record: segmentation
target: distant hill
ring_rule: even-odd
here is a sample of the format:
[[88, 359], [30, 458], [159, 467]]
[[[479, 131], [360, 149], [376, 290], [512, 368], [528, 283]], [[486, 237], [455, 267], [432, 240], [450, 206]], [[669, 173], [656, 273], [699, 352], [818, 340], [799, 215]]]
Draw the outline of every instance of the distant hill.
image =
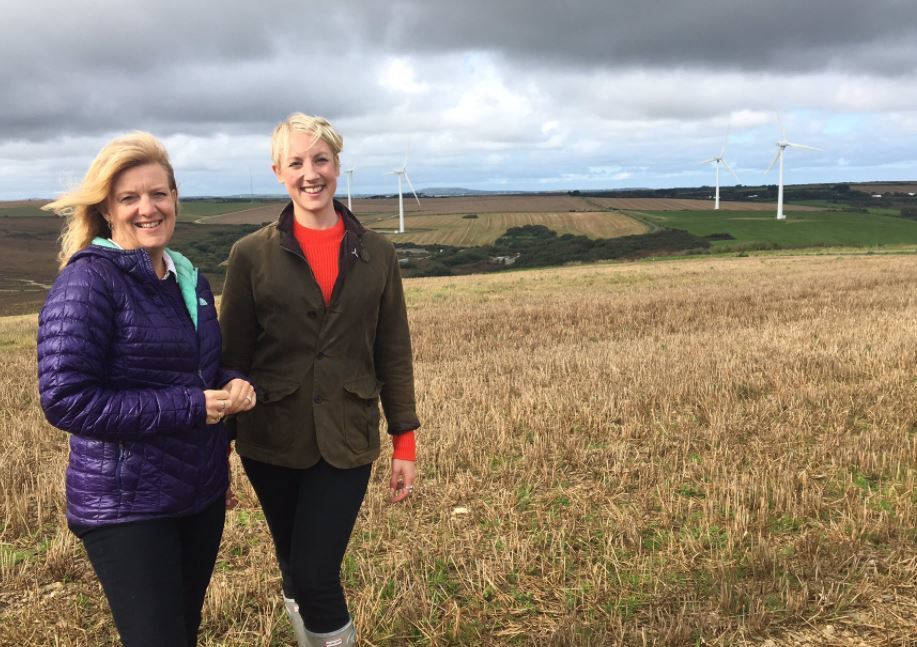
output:
[[488, 195], [508, 195], [526, 193], [519, 191], [488, 191], [476, 190], [458, 187], [429, 187], [418, 191], [418, 195], [424, 195], [428, 197], [442, 197], [465, 196]]

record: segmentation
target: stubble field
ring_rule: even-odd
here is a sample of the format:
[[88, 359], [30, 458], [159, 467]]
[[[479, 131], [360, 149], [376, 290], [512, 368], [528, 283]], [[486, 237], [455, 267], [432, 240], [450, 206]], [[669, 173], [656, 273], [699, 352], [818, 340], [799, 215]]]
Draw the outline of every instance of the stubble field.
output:
[[[514, 212], [510, 213], [487, 213], [475, 214], [475, 219], [459, 215], [414, 215], [407, 219], [406, 232], [393, 237], [395, 242], [433, 245], [440, 244], [459, 246], [480, 246], [491, 245], [510, 228], [531, 225], [542, 225], [554, 231], [559, 235], [567, 234], [582, 235], [597, 239], [641, 234], [649, 231], [649, 226], [626, 215], [606, 212]], [[389, 233], [398, 229], [400, 219], [396, 216], [374, 220], [370, 226], [377, 231]]]
[[[386, 456], [379, 462], [345, 562], [344, 582], [365, 645], [820, 645], [912, 645], [917, 631], [917, 386], [914, 367], [917, 360], [917, 256], [854, 256], [706, 258], [407, 281], [422, 429], [419, 433], [421, 481], [410, 507], [385, 504]], [[34, 316], [0, 319], [0, 345], [4, 349], [0, 379], [0, 627], [0, 645], [116, 645], [104, 599], [79, 545], [63, 525], [64, 434], [45, 425], [38, 407], [34, 375]], [[206, 606], [201, 645], [292, 645], [265, 523], [243, 476], [236, 480], [242, 506], [231, 512]]]

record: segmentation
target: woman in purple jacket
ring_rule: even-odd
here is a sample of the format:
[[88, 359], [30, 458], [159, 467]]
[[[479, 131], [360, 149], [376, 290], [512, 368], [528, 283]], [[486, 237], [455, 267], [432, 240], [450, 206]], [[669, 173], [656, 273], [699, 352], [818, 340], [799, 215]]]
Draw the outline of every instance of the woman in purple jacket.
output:
[[206, 280], [183, 255], [166, 248], [174, 231], [178, 205], [176, 179], [165, 149], [152, 135], [136, 132], [109, 142], [95, 158], [79, 188], [44, 207], [67, 217], [60, 256], [62, 270], [49, 293], [39, 319], [38, 346], [39, 385], [43, 410], [51, 424], [70, 433], [70, 454], [66, 477], [68, 525], [83, 543], [107, 597], [122, 641], [128, 647], [195, 646], [204, 598], [222, 534], [228, 478], [227, 461], [228, 438], [222, 417], [254, 407], [256, 393], [247, 381], [220, 368], [221, 339], [212, 293]]

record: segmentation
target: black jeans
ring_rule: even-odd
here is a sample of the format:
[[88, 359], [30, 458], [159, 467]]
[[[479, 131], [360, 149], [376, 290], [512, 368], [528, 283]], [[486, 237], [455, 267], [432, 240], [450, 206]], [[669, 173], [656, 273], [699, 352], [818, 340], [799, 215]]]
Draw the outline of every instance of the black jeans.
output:
[[340, 577], [340, 569], [355, 522], [366, 492], [371, 471], [371, 464], [351, 469], [337, 469], [322, 460], [308, 469], [293, 469], [268, 464], [242, 457], [242, 463], [262, 506], [272, 536], [283, 581], [284, 595], [297, 601], [306, 629], [316, 633], [336, 631], [350, 620]]
[[70, 526], [82, 541], [107, 598], [124, 647], [195, 647], [205, 593], [213, 570], [222, 534], [225, 515], [225, 498], [221, 497], [199, 513], [191, 516], [94, 527]]

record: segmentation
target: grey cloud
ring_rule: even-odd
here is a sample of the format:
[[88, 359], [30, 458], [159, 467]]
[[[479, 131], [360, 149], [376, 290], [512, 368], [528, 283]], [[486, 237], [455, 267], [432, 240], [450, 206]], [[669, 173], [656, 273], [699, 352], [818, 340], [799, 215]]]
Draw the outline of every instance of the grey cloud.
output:
[[639, 68], [698, 68], [788, 72], [840, 67], [886, 75], [908, 72], [917, 56], [917, 4], [895, 0], [877, 0], [867, 6], [859, 0], [773, 0], [769, 2], [735, 0], [612, 2], [605, 0], [534, 2], [530, 0], [392, 0], [383, 4], [342, 0], [319, 11], [277, 0], [252, 3], [164, 0], [156, 3], [98, 0], [88, 9], [81, 3], [41, 0], [13, 4], [0, 27], [0, 87], [5, 88], [5, 106], [0, 115], [0, 137], [42, 138], [61, 132], [101, 132], [147, 125], [195, 132], [238, 124], [262, 125], [293, 108], [346, 116], [381, 106], [385, 111], [398, 108], [366, 75], [384, 56], [411, 55], [435, 59], [451, 52], [486, 51], [523, 75], [534, 68], [579, 74], [584, 70]]
[[[391, 0], [381, 3], [340, 0], [322, 7], [267, 0], [252, 4], [209, 0], [95, 0], [89, 5], [61, 0], [29, 0], [7, 6], [0, 27], [0, 85], [4, 90], [0, 121], [0, 166], [19, 163], [20, 157], [3, 155], [5, 143], [20, 142], [22, 155], [55, 159], [54, 146], [76, 136], [87, 158], [113, 133], [140, 127], [172, 140], [189, 175], [209, 153], [190, 145], [182, 151], [177, 142], [183, 137], [204, 143], [216, 133], [230, 136], [232, 145], [256, 151], [276, 121], [295, 109], [331, 116], [349, 141], [344, 153], [369, 173], [370, 158], [382, 171], [399, 160], [413, 132], [419, 183], [427, 172], [438, 184], [465, 177], [474, 185], [539, 177], [582, 177], [588, 165], [634, 173], [631, 185], [652, 182], [642, 167], [666, 169], [673, 177], [685, 160], [702, 159], [729, 125], [764, 131], [763, 165], [770, 161], [774, 109], [877, 114], [900, 110], [902, 123], [914, 122], [913, 60], [917, 60], [917, 4], [900, 0], [793, 0], [643, 0], [554, 0]], [[415, 92], [378, 78], [391, 57], [402, 57], [421, 88]], [[913, 156], [913, 128], [909, 137], [887, 137], [888, 159], [907, 160]], [[3, 190], [10, 194], [15, 170], [0, 168]], [[839, 148], [852, 165], [858, 159], [855, 142]], [[36, 162], [35, 172], [53, 178], [54, 164]], [[200, 183], [212, 164], [200, 165]]]
[[528, 0], [465, 0], [461, 2], [418, 0], [395, 0], [356, 14], [370, 38], [376, 24], [389, 24], [383, 32], [387, 47], [412, 51], [479, 49], [500, 51], [516, 58], [607, 66], [694, 66], [758, 70], [776, 67], [782, 70], [808, 71], [833, 66], [869, 69], [877, 73], [894, 74], [913, 66], [917, 28], [917, 5], [903, 0], [878, 0], [867, 4], [859, 0], [774, 0], [766, 1], [708, 0], [689, 2], [678, 0], [644, 0], [640, 2], [612, 2], [608, 0], [572, 0], [541, 3]]

